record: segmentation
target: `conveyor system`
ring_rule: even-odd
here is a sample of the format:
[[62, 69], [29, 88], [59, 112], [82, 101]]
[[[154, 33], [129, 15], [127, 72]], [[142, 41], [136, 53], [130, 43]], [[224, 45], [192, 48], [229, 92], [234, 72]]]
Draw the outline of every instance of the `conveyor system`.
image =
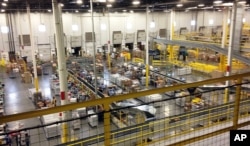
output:
[[[195, 48], [207, 48], [220, 53], [226, 55], [228, 54], [228, 50], [224, 48], [222, 48], [218, 45], [206, 43], [193, 42], [187, 41], [172, 40], [158, 39], [154, 39], [155, 42], [160, 43], [171, 45], [176, 45], [188, 47]], [[250, 65], [250, 59], [241, 55], [239, 52], [235, 51], [232, 54], [233, 58], [234, 58], [247, 64]]]

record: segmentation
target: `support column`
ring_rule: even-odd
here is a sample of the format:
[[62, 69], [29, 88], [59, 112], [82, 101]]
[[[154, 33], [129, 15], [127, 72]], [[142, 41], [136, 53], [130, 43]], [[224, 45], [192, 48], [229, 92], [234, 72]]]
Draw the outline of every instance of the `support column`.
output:
[[146, 46], [146, 84], [145, 82], [146, 88], [148, 88], [149, 78], [149, 47], [148, 42], [149, 44], [149, 38], [148, 40], [149, 37], [148, 24], [149, 26], [148, 21], [149, 12], [149, 8], [147, 5], [146, 12], [146, 41], [145, 46], [146, 44], [145, 48]]
[[105, 111], [104, 116], [104, 145], [106, 146], [110, 146], [110, 142], [111, 138], [110, 131], [111, 130], [110, 125], [110, 109], [109, 104], [105, 103], [104, 106], [104, 113]]
[[108, 55], [107, 53], [108, 61], [109, 69], [111, 72], [111, 59], [110, 55], [111, 51], [111, 41], [110, 37], [111, 39], [110, 35], [111, 37], [110, 32], [110, 13], [108, 8], [108, 39], [109, 37], [108, 44]]
[[[56, 1], [58, 0], [52, 0], [52, 4], [53, 12], [55, 27], [56, 44], [58, 63], [58, 71], [59, 75], [60, 89], [61, 105], [65, 105], [68, 104], [67, 96], [67, 73], [65, 56], [64, 41], [63, 27], [62, 20], [61, 8], [61, 4]], [[63, 143], [65, 143], [70, 141], [70, 130], [69, 123], [64, 122], [63, 124], [62, 122], [61, 141]], [[62, 114], [62, 120], [66, 120], [71, 118], [71, 112], [69, 111], [64, 111]]]
[[241, 88], [242, 78], [239, 78], [237, 81], [236, 94], [234, 107], [233, 120], [233, 126], [234, 130], [236, 130], [238, 125], [239, 113], [239, 111], [240, 107], [239, 109], [240, 104], [241, 94]]
[[[170, 22], [170, 40], [173, 40], [174, 32], [174, 20], [175, 14], [174, 10], [171, 11]], [[169, 60], [170, 62], [174, 60], [173, 47], [172, 45], [168, 45], [169, 49], [168, 48], [169, 52]]]
[[[238, 51], [240, 50], [240, 40], [242, 24], [243, 10], [244, 10], [242, 5], [238, 4], [237, 1], [234, 1], [234, 6], [233, 4], [232, 10], [230, 26], [230, 37], [228, 51], [228, 55], [226, 71], [226, 76], [230, 76], [232, 68], [232, 54], [233, 50]], [[230, 84], [230, 82], [228, 81], [226, 81], [226, 86], [229, 86]], [[223, 100], [226, 102], [228, 101], [228, 97], [227, 95], [227, 99]]]
[[30, 34], [31, 47], [32, 55], [33, 67], [34, 81], [34, 85], [37, 93], [39, 90], [39, 84], [37, 74], [37, 67], [36, 62], [35, 51], [35, 47], [34, 40], [33, 31], [31, 23], [30, 12], [30, 7], [28, 1], [27, 4], [27, 13], [29, 22]]
[[94, 14], [93, 9], [93, 0], [90, 1], [91, 13], [92, 27], [92, 40], [94, 52], [94, 59], [93, 64], [94, 62], [94, 68], [95, 82], [94, 84], [95, 88], [95, 95], [97, 98], [97, 79], [96, 64], [96, 52], [95, 39], [94, 24], [94, 19], [93, 12]]

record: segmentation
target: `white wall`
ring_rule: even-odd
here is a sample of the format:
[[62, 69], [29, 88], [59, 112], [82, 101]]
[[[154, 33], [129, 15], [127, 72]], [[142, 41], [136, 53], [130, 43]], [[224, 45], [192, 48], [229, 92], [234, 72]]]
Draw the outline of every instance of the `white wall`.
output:
[[[99, 46], [105, 44], [110, 40], [112, 44], [112, 31], [122, 31], [123, 34], [130, 33], [135, 33], [139, 30], [146, 30], [146, 17], [145, 13], [110, 13], [110, 16], [108, 18], [108, 14], [103, 15], [102, 13], [94, 13], [94, 27], [96, 35], [96, 46]], [[65, 33], [67, 37], [67, 42], [64, 43], [70, 48], [70, 36], [82, 36], [83, 40], [83, 48], [92, 48], [92, 43], [84, 44], [85, 32], [92, 32], [92, 26], [91, 17], [90, 13], [62, 13], [64, 33]], [[181, 27], [186, 27], [191, 31], [191, 20], [197, 19], [196, 26], [197, 24], [197, 29], [201, 26], [211, 26], [208, 21], [211, 19], [215, 20], [213, 26], [222, 25], [223, 16], [223, 12], [201, 10], [203, 11], [176, 12], [175, 19], [176, 24], [175, 28], [176, 32]], [[32, 13], [31, 15], [32, 29], [36, 44], [38, 43], [40, 44], [51, 43], [51, 47], [54, 48], [54, 26], [53, 17], [52, 13]], [[19, 14], [15, 13], [13, 18], [14, 25], [14, 37], [16, 42], [16, 49], [19, 53], [18, 34], [29, 34], [30, 32], [27, 14], [22, 12], [20, 15], [20, 19], [18, 19], [18, 15]], [[156, 28], [149, 28], [150, 32], [160, 31], [158, 30], [165, 28], [169, 31], [170, 23], [170, 13], [160, 12], [150, 12], [149, 15], [149, 24], [153, 19], [156, 24]], [[0, 43], [0, 51], [8, 51], [8, 38], [7, 34], [1, 34]], [[20, 49], [23, 55], [31, 56], [31, 47], [25, 47], [24, 50]], [[5, 14], [0, 14], [0, 26], [6, 26]], [[46, 26], [46, 32], [38, 32], [38, 25], [42, 23]], [[250, 11], [246, 11], [245, 16], [247, 24], [250, 24]], [[72, 31], [72, 24], [78, 25], [79, 31]], [[101, 24], [106, 24], [106, 30], [101, 30]], [[131, 29], [127, 29], [127, 24], [131, 24]], [[110, 34], [108, 25], [110, 22]], [[35, 44], [35, 48], [37, 51], [37, 47]], [[29, 61], [32, 57], [28, 57]]]

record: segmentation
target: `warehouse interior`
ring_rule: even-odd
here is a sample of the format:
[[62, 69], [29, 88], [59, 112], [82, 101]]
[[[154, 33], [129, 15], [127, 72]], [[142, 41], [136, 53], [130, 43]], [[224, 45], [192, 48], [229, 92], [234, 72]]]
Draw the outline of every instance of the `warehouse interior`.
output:
[[250, 9], [250, 0], [95, 0], [1, 0], [0, 25], [1, 30], [0, 49], [0, 145], [29, 146], [53, 145], [82, 146], [121, 146], [125, 145], [138, 146], [193, 145], [197, 146], [204, 145], [230, 145], [229, 130], [250, 129]]

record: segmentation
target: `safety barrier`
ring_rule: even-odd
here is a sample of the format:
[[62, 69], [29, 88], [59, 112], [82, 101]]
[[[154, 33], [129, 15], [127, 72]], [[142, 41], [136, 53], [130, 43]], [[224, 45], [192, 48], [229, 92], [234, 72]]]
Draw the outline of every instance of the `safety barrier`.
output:
[[136, 63], [144, 63], [144, 59], [138, 58], [133, 58], [133, 62]]

